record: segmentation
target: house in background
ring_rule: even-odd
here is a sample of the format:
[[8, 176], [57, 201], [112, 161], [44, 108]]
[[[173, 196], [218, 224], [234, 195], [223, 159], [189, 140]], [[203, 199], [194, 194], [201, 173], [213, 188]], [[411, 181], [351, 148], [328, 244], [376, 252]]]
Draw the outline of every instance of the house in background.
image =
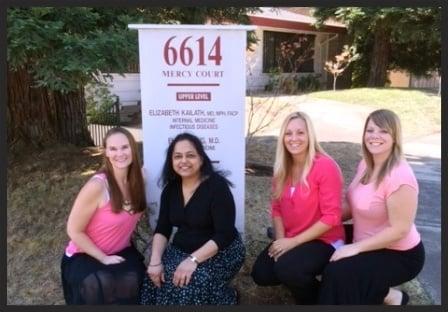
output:
[[[257, 27], [255, 32], [259, 41], [250, 47], [253, 51], [247, 50], [247, 90], [264, 90], [269, 83], [269, 72], [278, 65], [279, 56], [281, 43], [295, 38], [306, 38], [307, 43], [312, 45], [313, 55], [298, 68], [299, 77], [308, 75], [319, 76], [321, 89], [332, 89], [333, 76], [324, 70], [325, 61], [331, 60], [342, 51], [343, 45], [348, 43], [347, 29], [345, 25], [333, 20], [326, 21], [323, 27], [318, 30], [314, 27], [315, 20], [309, 7], [261, 7], [261, 12], [249, 14], [251, 24]], [[119, 97], [121, 107], [134, 107], [140, 103], [140, 81], [138, 64], [130, 64], [128, 73], [123, 76], [111, 73], [112, 78], [109, 89], [111, 93]], [[429, 78], [412, 76], [405, 72], [389, 72], [390, 87], [398, 87], [440, 90], [441, 82], [440, 75], [436, 74]], [[337, 89], [349, 88], [351, 83], [351, 73], [348, 69], [337, 81]], [[287, 73], [292, 68], [284, 67], [282, 72]]]
[[[325, 62], [342, 52], [342, 48], [347, 39], [347, 30], [344, 24], [330, 20], [324, 23], [323, 27], [318, 30], [313, 26], [316, 20], [311, 13], [311, 8], [302, 7], [288, 8], [282, 8], [262, 7], [260, 12], [249, 14], [251, 24], [256, 26], [256, 35], [259, 41], [256, 45], [252, 46], [253, 51], [248, 51], [246, 63], [248, 67], [247, 80], [247, 88], [251, 90], [263, 90], [269, 82], [269, 72], [279, 66], [279, 62], [281, 50], [280, 46], [282, 42], [295, 40], [303, 38], [313, 51], [311, 58], [307, 58], [299, 67], [294, 69], [290, 66], [281, 66], [283, 73], [297, 72], [299, 76], [311, 75], [319, 77], [322, 90], [332, 88], [332, 75], [328, 74], [324, 69]], [[338, 88], [350, 87], [350, 76], [346, 74], [338, 78]], [[296, 60], [301, 55], [294, 55]]]
[[[314, 52], [311, 58], [302, 64], [298, 70], [300, 76], [307, 75], [318, 75], [322, 89], [328, 89], [332, 87], [332, 78], [323, 68], [325, 61], [340, 53], [346, 38], [346, 28], [343, 24], [333, 21], [326, 22], [323, 28], [316, 30], [313, 26], [315, 20], [311, 15], [310, 8], [302, 7], [279, 8], [261, 7], [262, 12], [249, 15], [251, 24], [257, 27], [255, 32], [259, 40], [257, 44], [252, 46], [253, 51], [247, 51], [247, 89], [254, 90], [264, 90], [269, 81], [269, 71], [278, 65], [280, 43], [296, 36], [306, 37], [307, 43], [312, 45]], [[111, 73], [110, 88], [111, 93], [119, 97], [119, 101], [122, 107], [138, 105], [140, 98], [140, 80], [138, 70], [138, 65], [130, 65], [130, 71], [123, 76]], [[343, 75], [338, 80], [338, 88], [350, 87], [350, 75]], [[284, 73], [288, 72], [288, 68], [284, 68]]]

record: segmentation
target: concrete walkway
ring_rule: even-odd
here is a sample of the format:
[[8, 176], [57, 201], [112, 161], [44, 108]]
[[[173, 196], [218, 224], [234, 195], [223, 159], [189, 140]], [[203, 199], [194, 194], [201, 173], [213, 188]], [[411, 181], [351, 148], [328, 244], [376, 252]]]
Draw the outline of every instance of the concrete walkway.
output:
[[416, 218], [416, 224], [422, 237], [426, 252], [425, 266], [419, 275], [418, 279], [433, 300], [435, 304], [441, 304], [441, 133], [430, 135], [404, 143], [404, 151], [407, 159], [413, 168], [419, 183], [419, 206]]

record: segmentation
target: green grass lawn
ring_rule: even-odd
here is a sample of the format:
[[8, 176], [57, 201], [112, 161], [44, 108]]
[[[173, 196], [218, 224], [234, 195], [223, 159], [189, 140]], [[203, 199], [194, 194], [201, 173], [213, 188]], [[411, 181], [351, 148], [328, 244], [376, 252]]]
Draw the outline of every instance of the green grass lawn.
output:
[[392, 110], [398, 114], [403, 124], [403, 128], [412, 130], [416, 136], [430, 134], [441, 130], [441, 97], [424, 91], [416, 90], [393, 88], [357, 88], [353, 89], [330, 91], [321, 91], [308, 94], [309, 98], [322, 99], [343, 102], [349, 104], [353, 104], [371, 107], [375, 109], [384, 108]]

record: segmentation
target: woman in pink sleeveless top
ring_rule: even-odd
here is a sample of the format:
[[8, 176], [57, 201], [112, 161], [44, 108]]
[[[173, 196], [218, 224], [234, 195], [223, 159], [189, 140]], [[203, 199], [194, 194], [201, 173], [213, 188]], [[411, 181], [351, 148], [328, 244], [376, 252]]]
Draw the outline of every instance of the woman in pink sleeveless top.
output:
[[398, 116], [390, 110], [381, 109], [373, 112], [368, 116], [364, 127], [362, 148], [363, 158], [347, 193], [348, 210], [345, 217], [353, 217], [353, 242], [341, 247], [334, 252], [323, 274], [319, 304], [375, 304], [402, 305], [407, 304], [409, 298], [406, 292], [391, 288], [415, 278], [423, 267], [425, 254], [421, 239], [414, 223], [418, 201], [418, 184], [411, 167], [402, 156], [401, 128]]
[[76, 198], [67, 222], [67, 232], [70, 238], [61, 262], [61, 272], [64, 296], [66, 304], [136, 304], [139, 288], [144, 276], [145, 269], [142, 255], [131, 245], [131, 236], [142, 213], [146, 208], [144, 185], [140, 162], [135, 141], [130, 132], [125, 129], [117, 127], [108, 131], [103, 141], [103, 151], [104, 165], [83, 187]]

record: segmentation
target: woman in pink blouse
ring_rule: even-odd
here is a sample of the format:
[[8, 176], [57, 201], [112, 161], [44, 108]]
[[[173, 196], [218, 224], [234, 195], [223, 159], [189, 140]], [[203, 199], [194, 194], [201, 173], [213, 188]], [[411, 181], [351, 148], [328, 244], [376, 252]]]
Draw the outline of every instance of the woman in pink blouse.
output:
[[325, 153], [318, 143], [311, 121], [307, 115], [301, 112], [297, 112], [289, 115], [284, 121], [280, 131], [277, 147], [273, 181], [272, 219], [275, 232], [275, 240], [266, 247], [257, 258], [252, 270], [252, 277], [259, 286], [269, 286], [283, 284], [290, 289], [297, 303], [302, 304], [315, 304], [317, 300], [319, 283], [315, 277], [321, 273], [335, 249], [338, 245], [343, 244], [344, 232], [341, 221], [341, 200], [343, 181], [340, 169], [334, 160]]
[[341, 247], [334, 252], [323, 275], [321, 290], [319, 304], [387, 304], [394, 305], [407, 304], [409, 297], [405, 292], [392, 288], [416, 277], [422, 268], [424, 261], [424, 248], [414, 222], [418, 200], [418, 184], [411, 168], [402, 155], [401, 129], [399, 119], [395, 113], [389, 110], [382, 109], [372, 112], [368, 117], [364, 127], [362, 149], [364, 158], [360, 163], [356, 174], [348, 189], [347, 197], [348, 207], [345, 218], [353, 217], [353, 243]]

